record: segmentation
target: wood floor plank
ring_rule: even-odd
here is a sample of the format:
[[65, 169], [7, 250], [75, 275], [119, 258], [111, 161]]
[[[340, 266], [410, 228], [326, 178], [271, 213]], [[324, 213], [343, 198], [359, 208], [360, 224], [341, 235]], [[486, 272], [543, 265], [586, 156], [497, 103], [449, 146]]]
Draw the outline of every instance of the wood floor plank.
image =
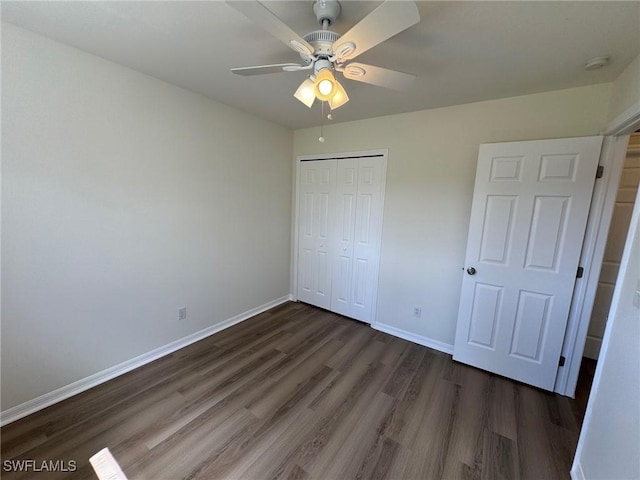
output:
[[481, 480], [513, 480], [520, 477], [515, 472], [515, 462], [513, 444], [512, 440], [494, 432], [486, 432], [483, 452], [482, 471]]
[[483, 449], [485, 442], [485, 437], [489, 432], [491, 422], [490, 415], [493, 410], [491, 404], [493, 391], [492, 376], [489, 374], [470, 367], [467, 367], [460, 371], [460, 384], [455, 384], [459, 395], [459, 407], [453, 422], [444, 471], [444, 477], [452, 477], [461, 463], [468, 467], [467, 472], [475, 471], [474, 476], [479, 477], [479, 473], [482, 469]]
[[342, 346], [341, 342], [332, 339], [310, 355], [302, 360], [286, 378], [286, 381], [273, 382], [270, 387], [264, 391], [262, 395], [246, 405], [247, 408], [258, 417], [263, 418], [278, 410], [287, 403], [295, 391], [300, 391], [300, 386], [314, 385], [314, 380], [318, 374], [322, 374], [323, 377], [328, 376], [333, 370], [323, 363], [328, 359]]
[[263, 420], [251, 435], [235, 445], [233, 450], [227, 450], [225, 454], [212, 459], [200, 473], [198, 478], [226, 478], [230, 476], [230, 471], [254, 460], [269, 446], [273, 444], [280, 435], [297, 420], [302, 411], [306, 410], [306, 405], [332, 378], [333, 371], [325, 366], [307, 381], [302, 384], [287, 398]]
[[385, 437], [385, 442], [394, 442], [389, 444], [394, 450], [392, 458], [391, 458], [388, 466], [386, 462], [382, 463], [383, 469], [381, 472], [376, 471], [368, 472], [368, 476], [360, 476], [364, 480], [371, 478], [377, 478], [389, 480], [405, 479], [409, 478], [405, 475], [405, 471], [411, 457], [412, 453], [409, 449], [405, 448], [401, 445], [387, 437]]
[[[287, 477], [292, 469], [301, 468], [296, 461], [299, 454], [299, 450], [310, 430], [316, 427], [321, 419], [317, 413], [306, 408], [296, 417], [296, 422], [288, 425], [281, 433], [274, 442], [267, 446], [257, 458], [251, 458], [248, 462], [236, 466], [226, 477], [230, 479], [263, 480]], [[277, 461], [277, 468], [273, 467]]]
[[395, 398], [401, 398], [404, 394], [408, 386], [423, 358], [425, 354], [425, 349], [417, 345], [413, 345], [405, 349], [405, 354], [398, 359], [396, 367], [388, 380], [382, 390], [385, 393]]
[[[261, 361], [256, 363], [255, 369], [247, 370], [245, 377], [230, 383], [224, 383], [219, 386], [212, 386], [210, 390], [189, 401], [185, 401], [181, 408], [172, 412], [167, 417], [144, 433], [145, 443], [148, 447], [154, 449], [180, 432], [201, 421], [210, 417], [219, 416], [228, 409], [240, 409], [244, 403], [254, 396], [259, 394], [260, 390], [266, 382], [266, 377], [259, 375], [265, 370], [283, 359], [281, 352], [273, 351], [273, 353], [266, 356]], [[254, 389], [243, 388], [251, 383]]]
[[439, 386], [439, 380], [442, 376], [443, 368], [447, 363], [444, 356], [440, 355], [436, 352], [427, 351], [401, 399], [396, 405], [391, 419], [388, 426], [387, 435], [401, 445], [410, 450], [416, 447], [416, 436], [421, 424], [423, 416], [428, 411], [427, 407], [430, 395]]
[[[78, 468], [75, 472], [2, 471], [2, 479], [95, 479], [88, 457], [107, 445], [131, 480], [226, 479], [258, 480], [271, 479], [311, 480], [358, 479], [567, 479], [585, 409], [588, 385], [579, 385], [581, 396], [577, 402], [454, 362], [450, 356], [371, 329], [368, 325], [305, 304], [288, 302], [115, 379], [6, 426], [0, 431], [2, 460], [75, 460]], [[583, 381], [591, 382], [592, 374], [580, 375]]]
[[[424, 414], [421, 421], [415, 438], [415, 442], [411, 457], [405, 472], [406, 478], [419, 479], [443, 478], [444, 470], [451, 437], [454, 421], [459, 412], [460, 396], [460, 386], [439, 379], [428, 398], [429, 407]], [[428, 451], [428, 455], [423, 454]]]
[[377, 436], [375, 442], [370, 445], [361, 463], [352, 478], [357, 479], [365, 479], [372, 480], [376, 479], [401, 478], [392, 476], [392, 469], [395, 461], [399, 456], [401, 449], [400, 445], [396, 442], [387, 437]]
[[371, 461], [367, 454], [372, 451], [374, 446], [384, 441], [382, 423], [387, 416], [387, 411], [391, 407], [393, 398], [379, 390], [369, 402], [363, 413], [358, 415], [350, 421], [346, 419], [335, 433], [332, 439], [315, 462], [312, 468], [306, 468], [312, 476], [330, 478], [355, 478], [360, 470], [364, 470]]
[[490, 414], [489, 415], [491, 431], [514, 441], [517, 439], [517, 426], [515, 414], [515, 405], [514, 407], [515, 396], [514, 392], [515, 384], [511, 381], [502, 377], [492, 376], [491, 381], [493, 385], [491, 397], [489, 401]]
[[344, 441], [345, 436], [354, 426], [362, 410], [366, 409], [384, 379], [386, 367], [378, 363], [372, 363], [354, 385], [346, 391], [346, 395], [342, 397], [341, 401], [335, 408], [325, 412], [317, 427], [310, 431], [297, 450], [296, 463], [307, 471], [313, 469], [315, 464], [323, 462], [324, 458], [331, 457], [338, 448], [340, 443]]
[[543, 394], [531, 387], [519, 384], [516, 390], [515, 406], [518, 425], [517, 438], [517, 447], [520, 472], [523, 478], [552, 478], [558, 475], [552, 445], [552, 439], [549, 433], [547, 414], [544, 403]]
[[387, 343], [387, 346], [384, 351], [383, 356], [379, 359], [380, 363], [391, 366], [395, 365], [401, 357], [405, 352], [407, 348], [407, 343], [405, 340], [395, 337], [390, 337]]
[[308, 478], [310, 478], [307, 472], [303, 469], [297, 465], [293, 464], [291, 469], [288, 473], [286, 477], [285, 476], [286, 480], [305, 480]]

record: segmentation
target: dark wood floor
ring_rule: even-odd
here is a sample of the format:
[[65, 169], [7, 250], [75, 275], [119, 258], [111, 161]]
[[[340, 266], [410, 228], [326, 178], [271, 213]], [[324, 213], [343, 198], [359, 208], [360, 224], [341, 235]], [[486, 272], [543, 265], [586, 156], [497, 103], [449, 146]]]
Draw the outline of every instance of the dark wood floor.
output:
[[568, 479], [585, 403], [547, 393], [452, 361], [448, 355], [375, 331], [366, 325], [304, 304], [287, 303], [116, 379], [6, 426], [1, 431], [2, 459], [60, 460], [77, 462], [77, 472], [60, 474], [3, 472], [2, 479], [95, 478], [87, 459], [107, 445], [129, 479], [440, 479]]

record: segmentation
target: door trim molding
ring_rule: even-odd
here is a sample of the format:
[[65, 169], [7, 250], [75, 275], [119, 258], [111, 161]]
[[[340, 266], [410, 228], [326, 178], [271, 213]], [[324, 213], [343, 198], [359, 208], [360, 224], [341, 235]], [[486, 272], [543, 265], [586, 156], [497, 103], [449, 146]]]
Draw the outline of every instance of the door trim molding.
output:
[[[605, 141], [601, 158], [605, 167], [605, 174], [600, 184], [596, 183], [596, 189], [593, 196], [581, 260], [587, 274], [583, 281], [576, 284], [562, 352], [567, 360], [564, 367], [559, 368], [554, 391], [565, 396], [574, 397], [589, 325], [612, 215], [629, 139], [629, 134], [640, 128], [640, 102], [636, 102], [610, 122], [602, 131], [605, 136]], [[600, 349], [605, 347], [604, 338]]]
[[573, 398], [584, 351], [594, 301], [611, 220], [628, 140], [628, 136], [623, 137], [605, 137], [599, 163], [605, 167], [604, 175], [601, 179], [596, 180], [580, 258], [580, 265], [584, 267], [585, 275], [577, 280], [574, 289], [562, 350], [562, 354], [566, 359], [565, 365], [558, 368], [554, 392]]
[[618, 136], [630, 134], [639, 128], [640, 120], [640, 101], [637, 101], [619, 115], [610, 121], [603, 131], [602, 134], [606, 136]]

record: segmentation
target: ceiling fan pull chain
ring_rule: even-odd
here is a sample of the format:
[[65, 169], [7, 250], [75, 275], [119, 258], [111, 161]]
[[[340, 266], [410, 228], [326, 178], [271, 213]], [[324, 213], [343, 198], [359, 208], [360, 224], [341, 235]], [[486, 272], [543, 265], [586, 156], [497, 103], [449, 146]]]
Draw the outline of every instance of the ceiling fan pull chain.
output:
[[320, 131], [320, 135], [319, 139], [318, 139], [320, 143], [324, 143], [325, 141], [325, 139], [323, 135], [324, 113], [324, 106], [325, 102], [323, 100], [321, 103], [321, 118]]

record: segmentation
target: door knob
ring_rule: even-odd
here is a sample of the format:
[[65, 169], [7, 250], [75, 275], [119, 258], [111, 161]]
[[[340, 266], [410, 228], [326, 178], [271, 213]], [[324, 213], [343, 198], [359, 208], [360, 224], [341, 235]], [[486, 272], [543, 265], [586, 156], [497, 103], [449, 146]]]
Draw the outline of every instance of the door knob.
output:
[[474, 267], [470, 267], [466, 270], [469, 275], [474, 275], [476, 273], [476, 269]]

